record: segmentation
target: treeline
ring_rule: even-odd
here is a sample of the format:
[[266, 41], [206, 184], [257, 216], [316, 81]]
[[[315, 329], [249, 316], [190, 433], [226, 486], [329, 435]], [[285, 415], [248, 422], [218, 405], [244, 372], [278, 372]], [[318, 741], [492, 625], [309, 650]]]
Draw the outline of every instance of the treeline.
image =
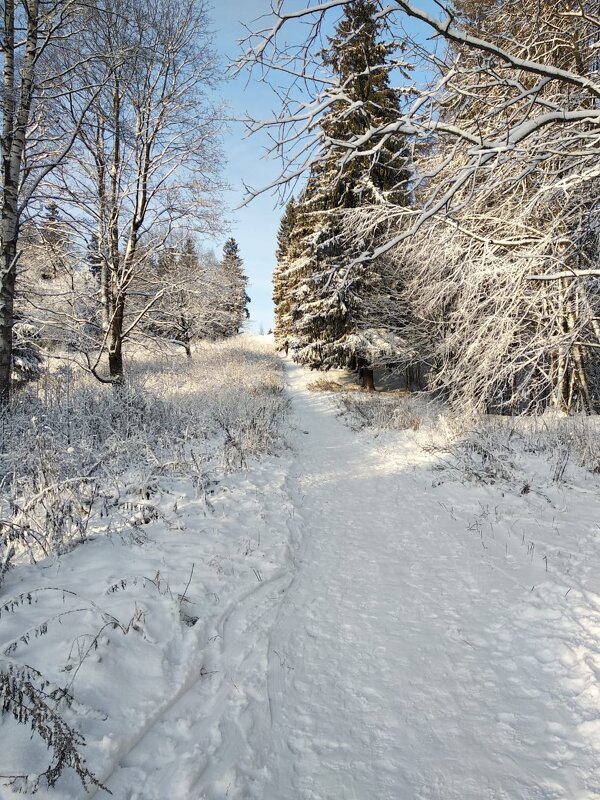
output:
[[[284, 178], [296, 178], [301, 167], [309, 173], [306, 182], [287, 207], [280, 226], [274, 289], [277, 342], [299, 361], [319, 369], [348, 366], [361, 370], [365, 385], [372, 387], [372, 369], [383, 366], [406, 374], [406, 385], [439, 391], [457, 408], [519, 414], [552, 407], [565, 411], [597, 412], [600, 405], [600, 302], [598, 170], [600, 88], [596, 43], [600, 27], [600, 2], [459, 0], [440, 7], [441, 19], [401, 2], [387, 6], [377, 0], [348, 0], [327, 47], [315, 53], [312, 35], [295, 52], [285, 51], [287, 70], [295, 69], [316, 92], [311, 99], [288, 97], [277, 122], [287, 130], [278, 140], [291, 165]], [[280, 29], [297, 22], [297, 15], [280, 10], [278, 27], [250, 42], [246, 62], [267, 56], [271, 69], [281, 69], [281, 51], [274, 47]], [[301, 20], [321, 29], [332, 10], [324, 3], [306, 10]], [[437, 38], [407, 36], [406, 15], [425, 23]]]
[[180, 344], [189, 355], [194, 339], [227, 336], [239, 331], [246, 314], [246, 282], [236, 242], [228, 241], [221, 261], [200, 250], [201, 236], [222, 234], [220, 125], [222, 115], [212, 96], [221, 70], [212, 43], [207, 3], [203, 0], [100, 0], [92, 4], [75, 0], [6, 0], [1, 24], [3, 73], [1, 158], [0, 277], [0, 401], [7, 405], [13, 385], [35, 376], [49, 346], [67, 348], [98, 380], [118, 385], [124, 380], [123, 348], [129, 339], [155, 337]]

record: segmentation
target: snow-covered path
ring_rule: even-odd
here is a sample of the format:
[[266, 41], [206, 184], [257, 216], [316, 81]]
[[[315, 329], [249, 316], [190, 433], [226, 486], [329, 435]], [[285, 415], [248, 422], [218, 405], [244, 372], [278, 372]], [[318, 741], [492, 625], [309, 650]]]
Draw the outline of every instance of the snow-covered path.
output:
[[168, 796], [173, 800], [501, 800], [589, 800], [600, 797], [600, 596], [595, 537], [598, 503], [591, 500], [574, 519], [550, 497], [506, 496], [498, 488], [438, 482], [425, 453], [407, 436], [377, 437], [371, 430], [357, 435], [337, 416], [333, 397], [305, 390], [312, 376], [298, 366], [287, 365], [293, 407], [292, 457], [272, 494], [264, 480], [261, 494], [266, 523], [291, 542], [288, 569], [278, 570], [224, 613], [218, 624], [208, 669], [215, 677], [198, 679], [141, 739], [107, 783], [118, 797], [144, 800]]
[[[465, 525], [470, 509], [442, 510], [432, 486], [432, 475], [413, 454], [385, 451], [375, 437], [357, 436], [337, 418], [330, 398], [305, 391], [306, 372], [290, 365], [289, 374], [298, 427], [295, 465], [288, 488], [295, 501], [292, 525], [300, 541], [294, 578], [269, 635], [269, 698], [273, 725], [264, 756], [268, 780], [246, 787], [247, 796], [269, 800], [461, 799], [502, 798], [599, 797], [600, 787], [591, 785], [595, 757], [574, 727], [572, 710], [564, 707], [554, 672], [546, 667], [554, 654], [542, 653], [515, 619], [515, 592], [523, 598], [518, 565], [503, 574]], [[536, 619], [536, 603], [527, 612]]]

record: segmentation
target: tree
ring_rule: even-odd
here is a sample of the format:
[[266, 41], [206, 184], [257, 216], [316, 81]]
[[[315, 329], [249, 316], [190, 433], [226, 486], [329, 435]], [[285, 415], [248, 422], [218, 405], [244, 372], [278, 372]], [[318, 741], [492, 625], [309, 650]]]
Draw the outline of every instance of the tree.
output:
[[[98, 379], [119, 386], [124, 380], [123, 347], [160, 296], [161, 289], [154, 295], [131, 289], [151, 273], [153, 260], [168, 244], [172, 230], [182, 226], [199, 233], [219, 230], [218, 178], [220, 166], [218, 114], [208, 97], [218, 78], [218, 64], [211, 44], [207, 6], [204, 0], [187, 0], [177, 4], [144, 0], [101, 1], [92, 10], [91, 24], [81, 33], [84, 45], [104, 54], [101, 66], [94, 65], [94, 75], [79, 74], [84, 98], [86, 85], [101, 82], [103, 91], [89, 100], [90, 110], [85, 125], [81, 127], [67, 167], [52, 187], [62, 198], [83, 235], [82, 249], [95, 234], [98, 249], [92, 258], [100, 271], [100, 301], [103, 335], [100, 343], [85, 351], [87, 366]], [[78, 113], [66, 108], [65, 114]]]
[[[376, 5], [368, 0], [355, 0], [347, 6], [327, 49], [320, 53], [321, 62], [331, 73], [332, 81], [320, 95], [331, 99], [318, 123], [323, 148], [328, 150], [327, 158], [312, 165], [306, 188], [301, 195], [293, 216], [305, 219], [304, 245], [299, 247], [305, 261], [294, 268], [295, 284], [280, 301], [292, 305], [296, 357], [305, 363], [322, 368], [351, 364], [360, 367], [366, 387], [373, 389], [373, 359], [380, 355], [374, 345], [376, 337], [368, 333], [369, 322], [364, 316], [365, 303], [379, 282], [377, 261], [349, 271], [349, 266], [367, 244], [344, 235], [344, 224], [348, 211], [381, 202], [406, 206], [408, 199], [407, 147], [401, 137], [395, 140], [376, 140], [370, 154], [346, 160], [343, 144], [378, 126], [392, 123], [400, 113], [401, 93], [390, 85], [390, 56], [402, 46], [381, 41], [382, 29], [376, 18]], [[369, 236], [371, 243], [378, 238], [380, 231], [372, 230]], [[294, 221], [290, 218], [284, 222], [288, 226]]]
[[[451, 227], [440, 214], [430, 219], [417, 235], [412, 293], [419, 300], [423, 317], [440, 320], [434, 350], [439, 365], [437, 384], [445, 388], [454, 402], [484, 410], [526, 411], [551, 405], [562, 410], [593, 410], [598, 403], [597, 348], [586, 344], [598, 337], [593, 328], [599, 305], [597, 281], [584, 276], [579, 280], [553, 280], [553, 272], [577, 271], [597, 258], [595, 207], [599, 182], [589, 181], [583, 195], [579, 189], [569, 190], [563, 180], [577, 176], [577, 163], [557, 140], [557, 130], [551, 126], [539, 129], [521, 148], [496, 156], [493, 176], [484, 170], [474, 174], [470, 183], [454, 193]], [[586, 28], [552, 2], [528, 9], [538, 17], [536, 26], [527, 25], [522, 2], [482, 3], [470, 14], [472, 4], [460, 3], [461, 19], [470, 35], [496, 38], [499, 27], [513, 35], [509, 46], [517, 58], [541, 58], [545, 65], [582, 74], [592, 72], [595, 56], [584, 48]], [[497, 79], [498, 69], [483, 53], [459, 47], [460, 71], [453, 78], [453, 90], [444, 92], [440, 106], [444, 121], [460, 127], [477, 118], [481, 134], [496, 137], [507, 123], [505, 109], [510, 105], [512, 115], [528, 115], [529, 100], [517, 96], [512, 81]], [[536, 102], [547, 107], [571, 109], [594, 103], [589, 93], [572, 91], [560, 83], [548, 82], [539, 87]], [[460, 150], [447, 161], [445, 179], [451, 183], [468, 165], [468, 154]], [[449, 154], [454, 144], [441, 136], [443, 146], [425, 169], [442, 177], [438, 161]], [[549, 277], [533, 284], [537, 272]], [[532, 82], [521, 76], [521, 86]], [[427, 269], [420, 265], [426, 255]]]
[[41, 242], [44, 252], [44, 259], [46, 264], [42, 271], [41, 276], [44, 279], [56, 278], [60, 269], [60, 265], [64, 259], [65, 243], [65, 233], [64, 228], [61, 223], [60, 213], [57, 205], [53, 200], [46, 205], [46, 213], [39, 226], [41, 238]]
[[86, 260], [89, 270], [95, 278], [100, 279], [102, 270], [102, 262], [99, 253], [99, 242], [97, 233], [93, 232], [92, 231], [86, 244]]
[[[69, 35], [80, 21], [80, 4], [74, 0], [4, 0], [0, 34], [3, 76], [1, 111], [2, 117], [0, 143], [1, 174], [0, 189], [0, 404], [5, 405], [9, 402], [13, 337], [14, 307], [18, 263], [20, 258], [19, 237], [23, 217], [35, 201], [39, 185], [64, 159], [69, 150], [86, 108], [73, 115], [71, 132], [61, 131], [48, 110], [54, 107], [58, 97], [72, 97], [72, 79], [74, 72], [88, 57], [84, 54], [75, 52], [69, 45]], [[61, 52], [62, 68], [54, 70], [54, 57]], [[95, 90], [91, 85], [89, 90], [92, 94]]]
[[223, 250], [223, 257], [219, 266], [217, 278], [218, 294], [216, 298], [216, 308], [217, 322], [215, 328], [217, 338], [225, 338], [240, 334], [244, 321], [249, 318], [249, 312], [246, 305], [251, 301], [246, 292], [247, 278], [243, 271], [243, 262], [239, 253], [239, 246], [234, 238], [229, 238], [225, 243]]
[[[289, 159], [280, 184], [325, 161], [337, 147], [345, 150], [337, 165], [374, 153], [382, 141], [408, 135], [416, 148], [426, 145], [430, 155], [416, 166], [412, 185], [419, 202], [419, 213], [388, 204], [362, 211], [356, 234], [368, 242], [351, 269], [402, 244], [406, 278], [418, 273], [418, 280], [410, 282], [406, 297], [430, 321], [429, 342], [440, 380], [458, 404], [464, 397], [471, 406], [526, 410], [551, 402], [564, 409], [595, 406], [588, 379], [597, 371], [595, 354], [600, 346], [595, 280], [600, 276], [596, 257], [597, 203], [598, 96], [595, 43], [600, 25], [600, 3], [591, 2], [463, 2], [440, 8], [440, 18], [405, 0], [377, 4], [379, 18], [393, 40], [402, 41], [405, 17], [420, 21], [446, 44], [445, 51], [426, 49], [415, 39], [411, 51], [427, 58], [433, 79], [392, 122], [379, 124], [348, 140], [318, 141], [313, 123], [333, 101], [323, 99], [322, 81], [314, 66], [316, 34], [329, 14], [350, 4], [343, 1], [288, 11], [279, 3], [274, 27], [250, 38], [245, 63], [285, 69], [315, 88], [312, 99], [295, 102], [291, 94], [300, 81], [294, 81], [276, 123], [285, 127], [276, 144]], [[310, 20], [308, 37], [293, 53], [276, 45], [285, 27]], [[391, 232], [372, 247], [366, 237], [373, 227], [388, 223]]]
[[181, 239], [173, 238], [173, 243], [162, 251], [153, 268], [149, 268], [140, 284], [140, 291], [145, 291], [149, 299], [159, 297], [141, 323], [140, 330], [145, 334], [181, 346], [188, 357], [192, 357], [192, 344], [198, 340], [216, 338], [216, 327], [220, 318], [217, 308], [220, 289], [216, 282], [216, 259], [205, 253], [199, 254], [192, 237], [188, 235]]
[[[582, 63], [593, 58], [595, 41], [600, 22], [597, 16], [597, 0], [582, 4], [573, 0], [549, 0], [543, 4], [549, 16], [578, 27], [573, 43], [579, 66], [575, 69], [546, 62], [542, 56], [555, 50], [556, 42], [549, 41], [536, 47], [520, 47], [520, 41], [508, 38], [513, 46], [503, 47], [490, 38], [481, 38], [465, 30], [454, 7], [440, 3], [441, 19], [424, 11], [408, 0], [395, 0], [389, 5], [377, 2], [379, 23], [385, 25], [393, 41], [405, 41], [402, 25], [405, 16], [420, 21], [446, 42], [488, 57], [483, 75], [486, 92], [493, 87], [504, 87], [512, 91], [494, 107], [498, 117], [512, 109], [518, 97], [519, 114], [504, 114], [504, 124], [491, 136], [481, 132], [477, 119], [464, 120], [462, 125], [455, 125], [436, 114], [439, 95], [435, 88], [452, 87], [455, 76], [462, 73], [460, 63], [443, 61], [437, 53], [429, 53], [415, 40], [411, 48], [442, 74], [436, 85], [423, 87], [413, 102], [391, 123], [377, 126], [347, 142], [326, 142], [324, 148], [315, 136], [313, 121], [335, 100], [315, 92], [309, 100], [297, 100], [292, 94], [299, 82], [293, 81], [277, 119], [256, 124], [255, 128], [284, 124], [288, 133], [277, 138], [275, 148], [285, 156], [287, 168], [276, 183], [283, 184], [296, 178], [315, 161], [323, 161], [334, 146], [343, 146], [349, 159], [368, 154], [374, 141], [386, 141], [401, 134], [416, 137], [414, 141], [434, 135], [448, 137], [467, 158], [466, 168], [445, 184], [435, 182], [436, 175], [427, 175], [427, 182], [434, 188], [422, 215], [413, 215], [414, 226], [399, 234], [398, 240], [406, 238], [428, 219], [450, 204], [459, 189], [469, 184], [475, 173], [494, 181], [493, 168], [496, 162], [518, 152], [522, 142], [531, 141], [537, 157], [548, 155], [548, 141], [533, 142], [537, 133], [553, 126], [556, 135], [554, 143], [567, 153], [578, 154], [580, 144], [587, 140], [600, 111], [590, 106], [590, 99], [600, 96], [600, 88], [587, 68], [581, 69]], [[278, 3], [273, 27], [249, 36], [246, 52], [238, 66], [252, 68], [258, 64], [274, 71], [284, 70], [306, 80], [309, 87], [320, 87], [324, 79], [314, 71], [316, 36], [329, 13], [350, 4], [352, 0], [340, 0], [334, 3], [320, 2], [300, 10], [284, 11], [285, 2]], [[311, 18], [313, 23], [307, 27], [304, 42], [293, 54], [276, 45], [283, 29]], [[547, 102], [540, 92], [551, 84], [563, 88], [569, 97], [570, 107], [556, 106]], [[579, 183], [585, 183], [593, 173], [594, 156], [587, 154], [582, 161]], [[520, 10], [521, 18], [526, 19], [522, 4], [490, 3], [487, 8]], [[535, 1], [530, 7], [533, 14], [540, 5]], [[308, 153], [301, 162], [299, 151]], [[471, 66], [465, 70], [475, 75]], [[300, 133], [310, 136], [308, 142]]]
[[293, 253], [293, 238], [296, 221], [296, 202], [292, 197], [287, 204], [281, 219], [277, 237], [276, 266], [273, 276], [273, 300], [275, 308], [274, 341], [277, 349], [288, 351], [293, 333], [291, 310], [293, 285], [293, 271], [291, 267], [294, 262]]

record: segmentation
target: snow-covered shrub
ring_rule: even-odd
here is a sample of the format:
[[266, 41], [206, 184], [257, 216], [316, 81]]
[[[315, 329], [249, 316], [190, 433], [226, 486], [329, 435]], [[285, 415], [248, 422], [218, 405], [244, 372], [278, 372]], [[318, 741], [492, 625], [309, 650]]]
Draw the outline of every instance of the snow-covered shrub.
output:
[[37, 332], [34, 326], [24, 322], [17, 322], [13, 327], [13, 339], [12, 362], [11, 378], [15, 386], [22, 386], [30, 381], [40, 379], [44, 360], [36, 341]]
[[[175, 350], [161, 354], [133, 353], [126, 385], [115, 390], [68, 366], [48, 373], [40, 384], [26, 387], [16, 395], [11, 410], [0, 415], [0, 595], [8, 570], [26, 558], [36, 560], [51, 555], [61, 555], [90, 536], [126, 531], [138, 541], [137, 528], [161, 517], [160, 495], [172, 489], [173, 479], [192, 480], [201, 499], [208, 496], [209, 485], [225, 472], [245, 466], [252, 457], [279, 448], [288, 402], [283, 393], [282, 365], [269, 346], [250, 336], [199, 347], [191, 361]], [[158, 573], [155, 579], [140, 576], [121, 580], [108, 590], [112, 599], [116, 592], [137, 592], [134, 615], [129, 623], [121, 623], [112, 612], [60, 588], [47, 587], [0, 601], [0, 617], [11, 615], [13, 632], [3, 644], [0, 662], [0, 712], [29, 727], [35, 735], [34, 748], [44, 742], [50, 750], [48, 768], [38, 774], [1, 776], [14, 790], [29, 793], [54, 784], [65, 769], [75, 773], [85, 788], [100, 785], [83, 760], [84, 736], [78, 731], [72, 685], [80, 666], [101, 643], [101, 631], [113, 628], [127, 638], [123, 648], [134, 648], [137, 635], [151, 648], [143, 628], [148, 585], [161, 595], [167, 591], [172, 614], [186, 627], [197, 620], [184, 594], [173, 598]], [[68, 614], [73, 644], [65, 667], [56, 659], [41, 658], [35, 647]], [[34, 604], [39, 615], [34, 627], [28, 627], [26, 610]], [[62, 672], [70, 674], [66, 687], [58, 686]]]
[[429, 440], [423, 445], [427, 451], [442, 458], [434, 465], [437, 470], [451, 470], [466, 480], [478, 483], [493, 484], [499, 481], [509, 481], [515, 476], [514, 451], [509, 445], [512, 435], [508, 426], [500, 428], [487, 424], [487, 418], [476, 419], [446, 414], [443, 414], [429, 433]]
[[347, 416], [350, 425], [357, 430], [367, 427], [379, 430], [419, 430], [418, 440], [423, 449], [435, 457], [434, 470], [456, 475], [460, 479], [484, 484], [507, 483], [516, 491], [529, 492], [533, 484], [558, 483], [567, 480], [571, 468], [580, 468], [600, 474], [600, 426], [597, 417], [581, 415], [570, 416], [554, 413], [519, 418], [496, 415], [474, 415], [453, 413], [439, 403], [425, 400], [425, 395], [390, 392], [371, 393], [344, 391], [342, 383], [334, 386], [316, 384], [315, 389], [340, 392], [339, 399], [342, 414]]
[[49, 682], [39, 671], [28, 665], [22, 665], [7, 659], [0, 659], [0, 711], [4, 714], [10, 714], [18, 723], [26, 725], [44, 741], [51, 753], [50, 763], [42, 773], [35, 775], [11, 775], [7, 782], [15, 791], [30, 794], [37, 792], [42, 786], [53, 787], [62, 773], [67, 768], [73, 769], [87, 792], [88, 787], [104, 788], [88, 768], [81, 752], [86, 740], [65, 719], [63, 711], [74, 703], [70, 692]]
[[[107, 525], [103, 518], [110, 516], [112, 525], [120, 525], [110, 508], [123, 509], [126, 522], [136, 518], [132, 503], [140, 499], [148, 502], [157, 490], [157, 480], [165, 475], [194, 476], [202, 490], [215, 474], [245, 466], [249, 457], [272, 451], [278, 444], [288, 403], [284, 396], [280, 362], [271, 351], [251, 337], [200, 346], [191, 362], [171, 353], [133, 356], [128, 384], [116, 391], [64, 366], [46, 379], [42, 391], [20, 392], [11, 411], [0, 419], [0, 580], [19, 550], [27, 549], [33, 558], [59, 553]], [[143, 516], [152, 515], [145, 505]]]
[[426, 448], [433, 453], [444, 454], [439, 468], [455, 470], [462, 478], [484, 483], [511, 482], [520, 491], [527, 494], [533, 484], [559, 483], [567, 480], [569, 468], [581, 468], [595, 473], [600, 472], [600, 429], [597, 418], [582, 415], [572, 416], [549, 413], [536, 417], [513, 418], [502, 416], [487, 416], [471, 417], [456, 415], [442, 415], [431, 432]]
[[[118, 642], [148, 639], [145, 627], [146, 610], [135, 604], [133, 613], [127, 622], [122, 622], [111, 612], [112, 604], [102, 605], [70, 590], [46, 586], [25, 591], [1, 600], [0, 611], [5, 631], [13, 631], [2, 643], [0, 658], [0, 713], [10, 716], [16, 723], [30, 727], [37, 774], [30, 771], [0, 776], [0, 780], [18, 793], [34, 794], [41, 789], [54, 787], [64, 771], [72, 771], [86, 791], [92, 787], [105, 788], [87, 766], [82, 752], [87, 740], [77, 728], [77, 717], [95, 713], [86, 705], [75, 700], [73, 689], [78, 673], [86, 661], [99, 663], [108, 646], [118, 647]], [[147, 600], [155, 593], [165, 594], [158, 575], [156, 579], [144, 578], [139, 581], [140, 595]], [[61, 652], [61, 661], [56, 661], [57, 633], [67, 622], [72, 641], [70, 650]], [[123, 580], [109, 588], [106, 594], [111, 595], [126, 588], [129, 581]], [[25, 742], [21, 729], [12, 726], [12, 733], [5, 736]], [[32, 627], [26, 627], [32, 609], [40, 613]], [[170, 596], [169, 602], [178, 609], [182, 602]], [[37, 772], [46, 758], [50, 761], [45, 770]], [[15, 761], [24, 764], [16, 747]], [[44, 744], [49, 752], [46, 756], [40, 744]], [[39, 666], [41, 661], [43, 672], [31, 664]]]
[[354, 392], [345, 394], [341, 397], [342, 413], [348, 415], [352, 426], [357, 429], [368, 427], [391, 430], [418, 430], [428, 416], [427, 405], [423, 399], [416, 395], [401, 393], [388, 393], [382, 392], [372, 393]]

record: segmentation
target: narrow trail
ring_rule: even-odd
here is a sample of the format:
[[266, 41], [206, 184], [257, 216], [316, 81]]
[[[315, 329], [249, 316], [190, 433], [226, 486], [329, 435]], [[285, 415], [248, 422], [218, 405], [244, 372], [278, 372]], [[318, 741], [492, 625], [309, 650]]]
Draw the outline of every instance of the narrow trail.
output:
[[[168, 797], [172, 800], [591, 800], [600, 797], [600, 645], [600, 596], [591, 591], [565, 596], [565, 585], [529, 556], [520, 535], [502, 527], [497, 489], [451, 483], [438, 487], [428, 454], [398, 436], [391, 445], [370, 431], [357, 435], [338, 417], [333, 397], [306, 390], [315, 374], [286, 363], [292, 407], [291, 464], [278, 478], [278, 492], [262, 494], [266, 523], [290, 541], [289, 566], [221, 616], [207, 652], [206, 668], [213, 677], [197, 679], [128, 755], [110, 785], [117, 797], [139, 800]], [[511, 524], [539, 511], [542, 536], [556, 523], [542, 500], [513, 498]], [[135, 793], [118, 789], [136, 783]]]
[[269, 635], [269, 696], [272, 718], [270, 745], [262, 748], [268, 779], [248, 784], [242, 795], [263, 800], [459, 800], [600, 797], [600, 789], [593, 775], [599, 761], [578, 735], [571, 709], [566, 708], [539, 646], [521, 633], [515, 607], [527, 594], [517, 566], [511, 570], [508, 596], [505, 576], [469, 530], [469, 506], [450, 514], [438, 504], [431, 473], [418, 454], [384, 452], [375, 436], [358, 436], [337, 418], [331, 398], [306, 391], [307, 371], [289, 364], [288, 372], [297, 423], [296, 456], [289, 486], [298, 541], [297, 571]]

